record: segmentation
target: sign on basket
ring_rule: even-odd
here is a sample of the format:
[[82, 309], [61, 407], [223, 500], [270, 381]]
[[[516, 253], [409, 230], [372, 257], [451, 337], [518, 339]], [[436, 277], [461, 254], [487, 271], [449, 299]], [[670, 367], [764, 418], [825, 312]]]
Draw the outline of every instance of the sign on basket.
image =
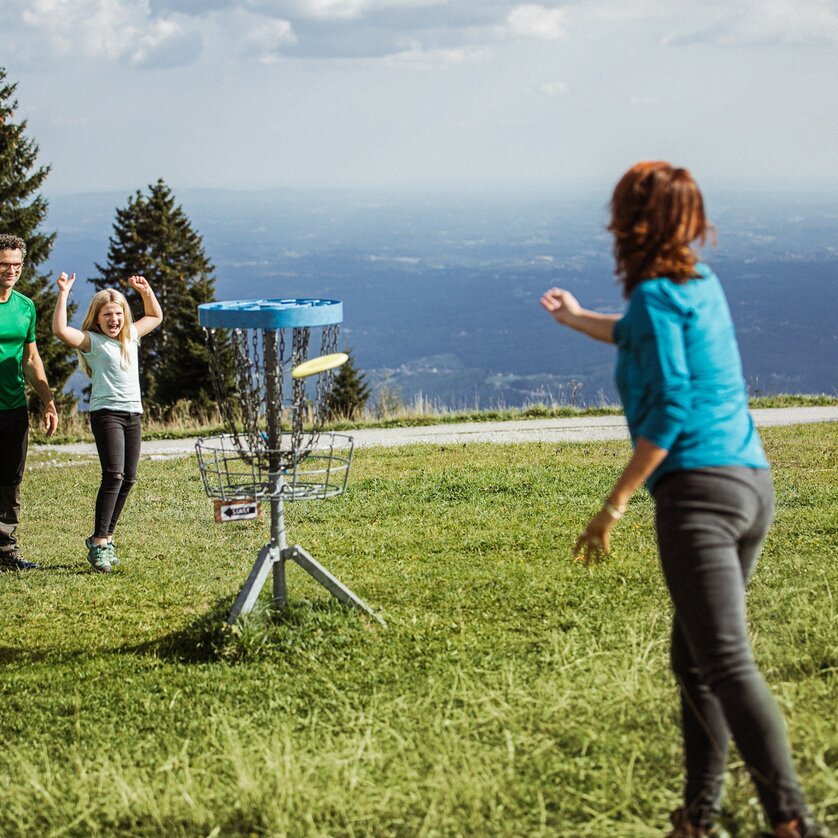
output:
[[232, 501], [214, 500], [215, 521], [219, 523], [224, 523], [234, 521], [262, 519], [262, 504], [254, 499], [244, 499], [246, 500]]

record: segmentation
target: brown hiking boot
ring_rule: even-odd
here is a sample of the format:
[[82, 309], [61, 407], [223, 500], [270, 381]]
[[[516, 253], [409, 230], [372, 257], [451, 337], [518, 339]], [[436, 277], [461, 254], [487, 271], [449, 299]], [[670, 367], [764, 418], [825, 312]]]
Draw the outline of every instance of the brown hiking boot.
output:
[[829, 834], [825, 829], [815, 822], [805, 818], [798, 818], [776, 825], [770, 838], [829, 838]]
[[729, 838], [728, 832], [717, 826], [703, 827], [692, 824], [688, 819], [687, 812], [684, 807], [680, 807], [670, 812], [670, 821], [673, 827], [672, 831], [666, 834], [666, 838]]

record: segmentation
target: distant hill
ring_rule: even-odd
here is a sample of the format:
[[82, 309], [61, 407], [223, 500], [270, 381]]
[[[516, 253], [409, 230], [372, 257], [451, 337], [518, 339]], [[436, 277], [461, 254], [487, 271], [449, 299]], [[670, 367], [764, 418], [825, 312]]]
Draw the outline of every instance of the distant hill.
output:
[[[613, 350], [555, 326], [537, 304], [542, 291], [556, 284], [570, 288], [586, 306], [603, 311], [620, 311], [623, 304], [614, 278], [602, 196], [535, 196], [389, 195], [278, 191], [252, 192], [186, 190], [175, 194], [204, 238], [206, 250], [216, 265], [218, 299], [312, 296], [340, 298], [345, 305], [342, 338], [374, 387], [389, 386], [409, 402], [417, 392], [452, 407], [516, 406], [533, 401], [587, 403], [616, 399], [612, 378]], [[838, 344], [838, 202], [832, 195], [771, 195], [739, 192], [708, 196], [708, 208], [718, 230], [719, 245], [705, 254], [725, 284], [737, 328], [751, 393], [838, 392], [835, 369]], [[104, 261], [115, 212], [128, 198], [120, 193], [53, 197], [48, 224], [59, 232], [51, 264], [54, 270], [76, 270], [83, 279], [95, 274], [94, 263]], [[89, 297], [79, 282], [77, 298], [84, 308]]]

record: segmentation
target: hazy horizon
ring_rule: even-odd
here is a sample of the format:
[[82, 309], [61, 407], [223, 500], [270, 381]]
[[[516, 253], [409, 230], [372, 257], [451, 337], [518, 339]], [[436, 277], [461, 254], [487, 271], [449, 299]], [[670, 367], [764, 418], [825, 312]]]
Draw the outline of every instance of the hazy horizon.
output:
[[[215, 266], [217, 299], [315, 297], [340, 299], [345, 305], [341, 336], [374, 387], [391, 386], [408, 402], [419, 393], [452, 407], [550, 401], [616, 399], [612, 381], [613, 350], [556, 327], [537, 304], [541, 292], [554, 285], [569, 287], [589, 308], [620, 312], [624, 303], [614, 278], [610, 236], [605, 232], [606, 202], [601, 194], [500, 196], [488, 201], [472, 194], [367, 192], [184, 190], [175, 196], [203, 239], [205, 252]], [[836, 392], [835, 360], [838, 343], [838, 194], [753, 196], [735, 191], [706, 193], [708, 209], [718, 231], [718, 246], [705, 248], [704, 258], [717, 270], [728, 294], [742, 349], [746, 377], [752, 392]], [[50, 216], [58, 235], [48, 269], [74, 271], [84, 280], [95, 275], [94, 263], [104, 264], [115, 215], [114, 192], [54, 199]], [[93, 287], [81, 281], [73, 297], [84, 307]]]

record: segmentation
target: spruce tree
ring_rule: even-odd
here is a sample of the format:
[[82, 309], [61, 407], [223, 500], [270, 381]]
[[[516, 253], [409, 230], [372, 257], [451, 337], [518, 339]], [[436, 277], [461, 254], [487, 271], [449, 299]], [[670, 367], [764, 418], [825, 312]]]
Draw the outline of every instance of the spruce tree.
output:
[[353, 419], [363, 410], [370, 395], [370, 386], [366, 383], [364, 373], [358, 371], [353, 364], [350, 349], [345, 349], [350, 358], [340, 368], [334, 379], [333, 386], [327, 401], [327, 415], [331, 420], [340, 418]]
[[[49, 257], [55, 237], [55, 233], [45, 233], [39, 229], [47, 216], [48, 203], [39, 192], [51, 168], [37, 165], [38, 145], [26, 136], [27, 120], [14, 121], [18, 103], [14, 96], [17, 85], [9, 82], [4, 68], [0, 67], [0, 231], [18, 236], [26, 242], [27, 250], [24, 268], [14, 288], [34, 301], [36, 312], [36, 342], [57, 404], [73, 402], [72, 396], [62, 394], [65, 385], [75, 368], [75, 354], [51, 334], [51, 320], [58, 293], [49, 275], [40, 272], [39, 268]], [[40, 401], [33, 393], [29, 404], [34, 409], [40, 409]], [[76, 306], [70, 305], [68, 313], [71, 317]]]
[[89, 280], [99, 290], [110, 287], [119, 289], [126, 295], [135, 318], [142, 317], [143, 311], [141, 297], [128, 285], [128, 277], [135, 274], [145, 276], [160, 302], [164, 318], [162, 326], [141, 339], [139, 355], [141, 385], [145, 401], [165, 408], [182, 399], [190, 400], [193, 407], [206, 407], [214, 398], [210, 369], [209, 351], [199, 322], [197, 305], [213, 301], [215, 288], [214, 268], [204, 252], [202, 240], [164, 181], [149, 186], [147, 195], [138, 190], [125, 207], [117, 210], [113, 236], [109, 240], [108, 260], [106, 266], [96, 265], [100, 275]]

